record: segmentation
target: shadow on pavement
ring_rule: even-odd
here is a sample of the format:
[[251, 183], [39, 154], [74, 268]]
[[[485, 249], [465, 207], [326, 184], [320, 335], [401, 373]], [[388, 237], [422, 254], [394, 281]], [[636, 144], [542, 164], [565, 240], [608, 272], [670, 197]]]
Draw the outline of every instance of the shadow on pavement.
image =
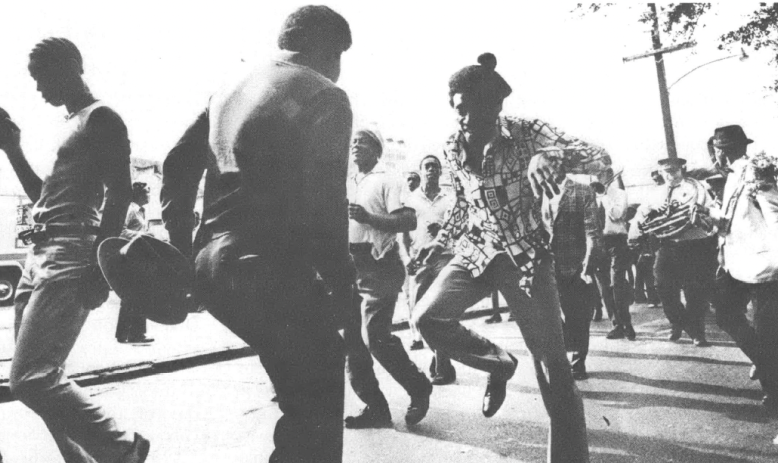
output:
[[[461, 414], [450, 410], [436, 409], [422, 423], [410, 430], [398, 426], [397, 432], [406, 432], [425, 437], [481, 448], [498, 454], [503, 457], [512, 458], [522, 461], [546, 461], [547, 428], [530, 423], [505, 420], [498, 417], [484, 422], [484, 426], [472, 425], [472, 420], [463, 418]], [[738, 448], [734, 451], [728, 447], [705, 444], [700, 444], [704, 449], [668, 440], [599, 430], [595, 431], [588, 430], [591, 463], [646, 463], [669, 462], [700, 463], [745, 463], [761, 457], [763, 461], [769, 461], [770, 456], [756, 449]]]
[[680, 392], [717, 395], [725, 397], [740, 398], [755, 400], [761, 400], [763, 392], [755, 389], [741, 389], [718, 385], [695, 382], [661, 379], [655, 379], [638, 376], [631, 373], [611, 371], [594, 371], [589, 373], [589, 379], [610, 380], [628, 382], [645, 386], [669, 390]]

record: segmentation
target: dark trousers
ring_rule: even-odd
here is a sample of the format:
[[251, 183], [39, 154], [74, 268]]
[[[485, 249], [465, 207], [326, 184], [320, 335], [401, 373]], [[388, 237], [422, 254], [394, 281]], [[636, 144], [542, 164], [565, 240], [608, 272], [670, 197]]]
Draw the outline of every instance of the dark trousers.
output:
[[629, 252], [626, 233], [616, 235], [604, 235], [602, 241], [605, 254], [605, 260], [598, 266], [595, 276], [603, 302], [609, 317], [613, 325], [623, 327], [631, 325], [631, 316], [629, 310], [632, 290], [627, 280], [626, 274], [629, 263]]
[[654, 253], [644, 253], [638, 257], [635, 267], [636, 268], [635, 281], [635, 298], [636, 302], [642, 302], [647, 301], [652, 304], [658, 304], [660, 300], [656, 290], [653, 270], [655, 259]]
[[[716, 255], [716, 236], [702, 239], [683, 241], [678, 243], [670, 242], [662, 243], [655, 258], [654, 275], [658, 294], [668, 321], [675, 327], [685, 329], [692, 338], [705, 335], [704, 318], [709, 306], [717, 264]], [[681, 301], [680, 293], [683, 290], [686, 301], [686, 307]]]
[[[429, 388], [429, 382], [426, 377], [410, 359], [400, 339], [393, 335], [391, 331], [393, 317], [398, 295], [402, 287], [405, 276], [405, 270], [396, 246], [377, 261], [369, 251], [353, 253], [353, 257], [357, 273], [357, 288], [362, 299], [361, 310], [362, 327], [361, 332], [365, 344], [372, 355], [381, 365], [411, 396], [421, 394]], [[350, 376], [353, 382], [354, 374], [353, 370]]]
[[[713, 303], [716, 313], [716, 320], [719, 327], [730, 335], [743, 352], [759, 370], [759, 378], [763, 389], [767, 394], [778, 395], [778, 281], [754, 284], [748, 284], [735, 279], [726, 271], [720, 270], [716, 278], [716, 289]], [[746, 315], [749, 300], [754, 306], [753, 327], [749, 322]]]
[[119, 315], [116, 330], [116, 336], [117, 340], [129, 340], [141, 338], [146, 334], [147, 323], [144, 315], [135, 307], [131, 304], [121, 301]]
[[355, 293], [343, 329], [343, 334], [346, 350], [346, 371], [352, 388], [359, 399], [369, 407], [380, 409], [388, 406], [386, 399], [380, 389], [379, 384], [374, 372], [372, 355], [365, 344], [362, 334], [362, 320], [361, 307], [364, 300]]
[[594, 308], [592, 297], [592, 288], [580, 277], [580, 273], [566, 276], [557, 272], [556, 276], [560, 300], [561, 309], [564, 316], [563, 327], [563, 333], [566, 350], [573, 353], [572, 360], [573, 367], [579, 363], [584, 363], [588, 353], [590, 332], [590, 325]]
[[277, 422], [274, 435], [275, 448], [269, 462], [342, 462], [344, 390], [344, 342], [338, 333], [332, 309], [322, 300], [322, 292], [316, 282], [314, 270], [302, 257], [280, 253], [266, 240], [231, 232], [216, 235], [206, 242], [196, 257], [196, 295], [212, 315], [248, 344], [258, 355], [274, 386], [282, 416]]

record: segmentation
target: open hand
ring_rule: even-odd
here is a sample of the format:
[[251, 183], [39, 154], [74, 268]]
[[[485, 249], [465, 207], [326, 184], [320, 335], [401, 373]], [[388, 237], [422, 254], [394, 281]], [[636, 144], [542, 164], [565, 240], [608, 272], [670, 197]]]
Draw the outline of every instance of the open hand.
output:
[[528, 168], [528, 175], [534, 196], [540, 198], [544, 193], [549, 199], [561, 193], [556, 181], [563, 158], [561, 149], [552, 148], [542, 150], [531, 159]]

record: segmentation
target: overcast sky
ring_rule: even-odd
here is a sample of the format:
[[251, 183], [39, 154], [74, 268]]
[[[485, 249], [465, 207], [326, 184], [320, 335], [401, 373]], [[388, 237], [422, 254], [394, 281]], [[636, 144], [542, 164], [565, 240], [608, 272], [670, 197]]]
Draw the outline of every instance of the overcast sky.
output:
[[[506, 113], [545, 120], [572, 134], [607, 148], [618, 164], [625, 165], [628, 184], [644, 182], [647, 169], [666, 154], [654, 63], [650, 58], [623, 64], [622, 58], [650, 49], [649, 27], [636, 21], [643, 6], [615, 6], [595, 15], [572, 13], [575, 3], [495, 1], [391, 1], [375, 2], [343, 0], [327, 2], [351, 23], [354, 45], [344, 56], [341, 85], [350, 95], [357, 119], [376, 123], [387, 137], [406, 139], [414, 162], [425, 152], [437, 152], [452, 128], [453, 114], [447, 103], [448, 77], [486, 51], [496, 54], [499, 71], [515, 90], [505, 103]], [[35, 167], [43, 170], [53, 157], [52, 136], [63, 120], [64, 111], [44, 104], [26, 70], [28, 52], [40, 39], [50, 36], [70, 37], [81, 50], [85, 61], [85, 75], [95, 95], [116, 107], [129, 127], [134, 155], [161, 160], [213, 92], [231, 76], [273, 54], [278, 31], [284, 18], [303, 2], [224, 1], [214, 2], [133, 1], [110, 7], [111, 1], [71, 1], [7, 2], [3, 9], [4, 24], [0, 31], [0, 105], [11, 113], [23, 130], [23, 145]], [[754, 141], [753, 150], [775, 151], [778, 146], [778, 99], [763, 88], [775, 78], [777, 67], [768, 64], [769, 53], [752, 53], [748, 60], [729, 59], [703, 67], [683, 79], [670, 92], [679, 155], [700, 166], [706, 159], [705, 143], [715, 127], [739, 122]], [[666, 56], [668, 82], [672, 82], [696, 66], [740, 51], [718, 51], [714, 39], [723, 31], [745, 22], [742, 15], [759, 4], [732, 3], [707, 16], [695, 48]], [[14, 177], [4, 159], [0, 166], [3, 184]]]

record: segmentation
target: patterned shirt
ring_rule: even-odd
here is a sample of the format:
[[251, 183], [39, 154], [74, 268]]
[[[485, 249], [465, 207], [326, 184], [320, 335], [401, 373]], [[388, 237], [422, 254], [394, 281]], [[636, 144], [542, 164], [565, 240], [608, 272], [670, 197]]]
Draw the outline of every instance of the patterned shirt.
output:
[[611, 159], [605, 150], [569, 136], [540, 120], [527, 120], [509, 117], [499, 117], [500, 134], [484, 155], [481, 176], [465, 168], [464, 134], [460, 131], [451, 136], [444, 149], [444, 157], [450, 169], [457, 200], [440, 234], [441, 243], [447, 246], [449, 239], [456, 239], [455, 254], [467, 267], [473, 277], [478, 277], [497, 254], [507, 252], [525, 277], [524, 287], [533, 274], [534, 266], [548, 248], [548, 234], [544, 229], [541, 210], [542, 201], [533, 197], [527, 170], [530, 159], [544, 148], [558, 148], [563, 154], [568, 173], [596, 174], [611, 165]]

